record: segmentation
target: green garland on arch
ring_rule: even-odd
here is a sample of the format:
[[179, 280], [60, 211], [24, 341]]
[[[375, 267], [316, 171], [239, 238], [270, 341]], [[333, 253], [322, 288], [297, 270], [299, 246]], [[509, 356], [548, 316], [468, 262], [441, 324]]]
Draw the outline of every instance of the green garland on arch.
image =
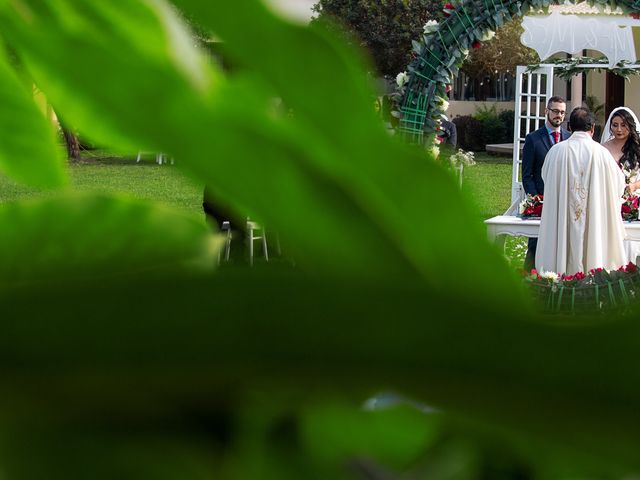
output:
[[[606, 57], [574, 57], [570, 58], [564, 58], [550, 59], [540, 63], [554, 66], [554, 74], [565, 80], [570, 80], [573, 76], [591, 71], [604, 72], [609, 72], [622, 77], [627, 80], [634, 75], [640, 75], [640, 62], [630, 62], [622, 60], [612, 68], [606, 67], [589, 67], [585, 65], [604, 64], [609, 64]], [[528, 66], [527, 71], [532, 71], [539, 68], [540, 64]]]

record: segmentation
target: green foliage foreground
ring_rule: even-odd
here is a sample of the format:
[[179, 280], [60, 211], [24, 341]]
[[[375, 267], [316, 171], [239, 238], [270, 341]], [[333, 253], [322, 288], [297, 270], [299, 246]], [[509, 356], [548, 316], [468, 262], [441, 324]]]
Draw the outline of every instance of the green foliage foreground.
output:
[[[625, 472], [637, 470], [639, 382], [635, 361], [640, 329], [630, 313], [624, 318], [537, 318], [512, 270], [487, 239], [484, 227], [451, 176], [423, 153], [389, 137], [371, 109], [373, 94], [355, 55], [321, 31], [286, 24], [255, 1], [222, 2], [180, 1], [185, 13], [220, 38], [238, 71], [229, 77], [205, 60], [168, 4], [157, 1], [84, 2], [79, 0], [0, 1], [0, 31], [23, 68], [65, 118], [96, 143], [124, 150], [167, 151], [192, 178], [208, 184], [237, 208], [278, 232], [285, 251], [295, 259], [296, 267], [213, 270], [218, 242], [199, 221], [162, 207], [112, 196], [84, 194], [0, 206], [2, 396], [0, 400], [0, 467], [6, 478], [370, 478], [375, 473], [412, 471], [415, 478], [498, 478], [485, 470], [480, 452], [496, 444], [525, 464], [531, 475], [550, 478], [585, 472]], [[64, 184], [65, 171], [51, 135], [20, 80], [3, 56], [1, 70], [4, 133], [0, 145], [0, 168], [17, 179], [39, 185]], [[373, 414], [356, 409], [368, 396], [388, 388], [440, 410], [428, 414], [410, 405]], [[482, 448], [474, 449], [453, 432], [472, 428]]]

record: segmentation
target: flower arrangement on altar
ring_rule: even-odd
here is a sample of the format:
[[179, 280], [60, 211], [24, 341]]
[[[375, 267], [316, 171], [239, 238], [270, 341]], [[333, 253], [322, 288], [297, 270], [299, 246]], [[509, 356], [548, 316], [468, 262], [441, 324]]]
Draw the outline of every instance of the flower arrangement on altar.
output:
[[529, 218], [540, 218], [541, 216], [543, 205], [543, 195], [541, 194], [535, 195], [527, 194], [524, 200], [520, 203], [519, 208], [519, 216], [524, 219]]
[[587, 273], [581, 272], [577, 272], [571, 275], [564, 274], [560, 274], [553, 272], [539, 272], [534, 269], [524, 277], [526, 282], [533, 283], [531, 282], [547, 285], [552, 285], [570, 287], [576, 287], [594, 285], [598, 284], [603, 285], [608, 282], [623, 279], [629, 276], [638, 274], [638, 268], [633, 262], [629, 262], [628, 264], [617, 269], [609, 271], [602, 268], [591, 269]]
[[628, 195], [625, 195], [624, 200], [621, 207], [621, 211], [622, 219], [626, 221], [631, 221], [638, 220], [639, 208], [639, 197], [632, 194]]
[[531, 290], [539, 305], [548, 312], [572, 313], [581, 312], [586, 313], [601, 312], [624, 308], [629, 305], [632, 300], [637, 300], [640, 293], [640, 275], [637, 265], [631, 262], [615, 270], [608, 270], [600, 268], [592, 269], [588, 272], [577, 272], [570, 275], [551, 272], [539, 272], [534, 269], [524, 277], [525, 282]]

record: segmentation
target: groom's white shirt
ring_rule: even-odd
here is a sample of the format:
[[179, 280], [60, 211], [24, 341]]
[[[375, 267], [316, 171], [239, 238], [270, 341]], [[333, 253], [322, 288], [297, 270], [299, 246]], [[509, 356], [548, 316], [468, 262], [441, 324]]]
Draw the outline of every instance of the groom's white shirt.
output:
[[574, 132], [570, 138], [553, 146], [546, 156], [542, 171], [545, 188], [544, 199], [535, 264], [538, 271], [550, 271], [572, 275], [578, 272], [586, 272], [593, 268], [616, 269], [627, 263], [623, 246], [624, 230], [620, 212], [625, 185], [624, 175], [607, 149], [593, 140], [588, 132]]

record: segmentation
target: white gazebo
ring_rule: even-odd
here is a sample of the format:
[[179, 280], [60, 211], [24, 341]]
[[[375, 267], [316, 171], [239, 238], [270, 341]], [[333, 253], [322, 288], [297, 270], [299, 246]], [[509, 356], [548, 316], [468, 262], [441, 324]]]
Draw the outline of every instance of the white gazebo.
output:
[[[581, 56], [584, 50], [597, 51], [606, 56], [607, 62], [599, 64], [587, 63], [578, 66], [593, 69], [606, 69], [615, 67], [621, 61], [632, 63], [631, 68], [638, 68], [632, 27], [640, 27], [640, 20], [626, 15], [619, 9], [612, 10], [607, 6], [601, 9], [581, 3], [574, 5], [550, 6], [548, 14], [542, 15], [535, 12], [523, 18], [524, 34], [520, 37], [523, 44], [536, 50], [542, 59], [547, 59], [553, 55], [562, 53]], [[516, 85], [514, 137], [513, 145], [521, 146], [527, 134], [541, 127], [545, 121], [544, 111], [549, 98], [554, 95], [554, 64], [543, 64], [534, 70], [521, 66], [517, 68]], [[511, 205], [505, 214], [486, 220], [490, 238], [495, 240], [499, 235], [538, 237], [539, 220], [524, 220], [517, 216], [519, 204], [524, 197], [521, 176], [521, 148], [513, 148], [513, 160]], [[572, 77], [569, 109], [582, 105], [582, 74]], [[640, 224], [625, 223], [629, 239], [640, 240]]]

